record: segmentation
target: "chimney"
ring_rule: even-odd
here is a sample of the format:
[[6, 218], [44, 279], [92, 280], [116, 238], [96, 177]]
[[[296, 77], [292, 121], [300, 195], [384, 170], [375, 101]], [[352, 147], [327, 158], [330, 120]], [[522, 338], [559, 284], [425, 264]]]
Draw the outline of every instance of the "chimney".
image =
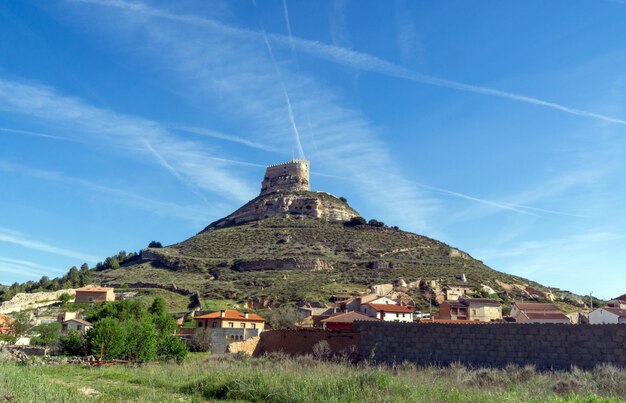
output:
[[249, 316], [248, 312], [245, 312], [244, 315], [244, 317], [246, 320]]
[[224, 318], [225, 314], [225, 312], [226, 311], [222, 310], [220, 312], [220, 318]]

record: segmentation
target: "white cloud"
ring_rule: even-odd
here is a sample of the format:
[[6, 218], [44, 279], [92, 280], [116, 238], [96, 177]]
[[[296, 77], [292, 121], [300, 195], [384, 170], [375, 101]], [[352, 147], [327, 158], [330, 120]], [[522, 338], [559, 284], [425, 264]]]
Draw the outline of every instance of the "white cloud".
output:
[[92, 255], [59, 247], [43, 242], [27, 238], [21, 233], [5, 228], [0, 228], [0, 242], [3, 242], [21, 246], [30, 249], [67, 257], [73, 258], [89, 262], [96, 262], [100, 259], [98, 256]]

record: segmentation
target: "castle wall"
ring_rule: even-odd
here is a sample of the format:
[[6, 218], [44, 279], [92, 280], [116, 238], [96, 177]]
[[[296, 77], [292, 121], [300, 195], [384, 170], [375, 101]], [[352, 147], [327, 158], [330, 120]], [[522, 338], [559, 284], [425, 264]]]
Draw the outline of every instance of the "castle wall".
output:
[[268, 166], [262, 184], [261, 195], [282, 191], [310, 191], [309, 179], [310, 175], [309, 161], [303, 160], [294, 160], [287, 163]]

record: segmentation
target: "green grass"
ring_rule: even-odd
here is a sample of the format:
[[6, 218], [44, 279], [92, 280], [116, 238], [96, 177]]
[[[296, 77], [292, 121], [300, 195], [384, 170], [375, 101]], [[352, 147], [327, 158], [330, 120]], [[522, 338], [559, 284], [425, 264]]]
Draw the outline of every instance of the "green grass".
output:
[[481, 402], [504, 401], [512, 402], [521, 401], [547, 402], [570, 401], [623, 401], [626, 397], [626, 372], [612, 367], [601, 367], [593, 371], [548, 372], [540, 373], [529, 367], [520, 368], [512, 366], [505, 369], [469, 369], [462, 366], [417, 368], [409, 364], [402, 364], [392, 368], [386, 367], [317, 361], [309, 357], [290, 358], [280, 355], [257, 359], [228, 356], [221, 358], [208, 357], [206, 353], [193, 355], [181, 365], [167, 363], [135, 367], [90, 368], [73, 365], [62, 365], [43, 367], [28, 367], [0, 363], [0, 392], [19, 401], [84, 401], [88, 391], [99, 401], [191, 401], [212, 400], [299, 402], [321, 401], [328, 402], [399, 402], [466, 401]]

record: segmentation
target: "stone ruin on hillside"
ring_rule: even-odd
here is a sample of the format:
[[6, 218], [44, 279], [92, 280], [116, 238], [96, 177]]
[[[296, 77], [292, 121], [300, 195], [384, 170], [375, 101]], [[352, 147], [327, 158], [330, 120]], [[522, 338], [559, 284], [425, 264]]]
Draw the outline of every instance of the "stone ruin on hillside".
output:
[[264, 195], [280, 191], [310, 191], [309, 181], [310, 171], [310, 164], [308, 160], [292, 160], [286, 163], [267, 166], [261, 189], [260, 195]]

